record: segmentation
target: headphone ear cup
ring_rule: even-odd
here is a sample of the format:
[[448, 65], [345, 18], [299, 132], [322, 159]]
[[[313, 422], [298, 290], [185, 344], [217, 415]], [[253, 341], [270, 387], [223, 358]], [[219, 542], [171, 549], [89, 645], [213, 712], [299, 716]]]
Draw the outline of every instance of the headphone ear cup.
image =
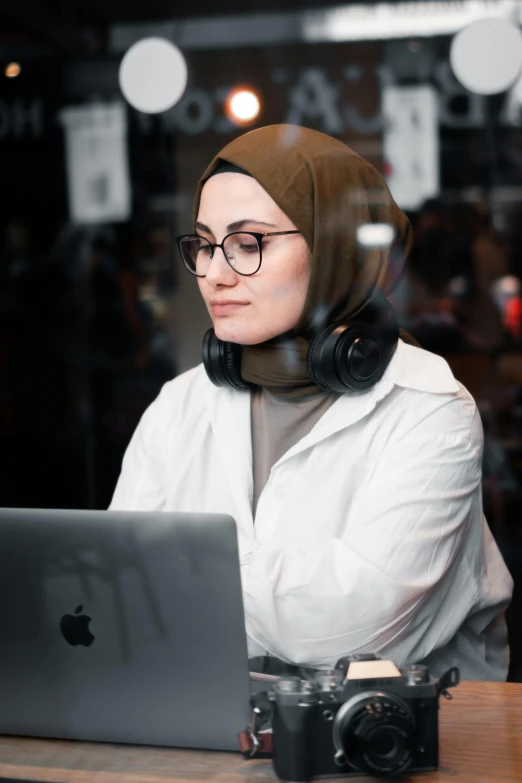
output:
[[355, 320], [343, 325], [331, 325], [312, 340], [308, 348], [307, 361], [308, 374], [314, 383], [327, 391], [341, 393], [366, 390], [379, 381], [387, 367], [397, 345], [398, 335], [398, 327], [392, 306], [387, 302], [384, 311], [380, 303], [377, 310], [367, 311], [368, 322]]
[[202, 346], [202, 360], [209, 379], [215, 386], [247, 391], [251, 386], [241, 378], [241, 346], [237, 344], [223, 341], [216, 336], [213, 328], [209, 328], [204, 336]]
[[[335, 386], [334, 367], [331, 352], [331, 348], [333, 344], [328, 342], [335, 327], [330, 326], [311, 340], [307, 353], [307, 371], [310, 378], [316, 385], [328, 391], [333, 391], [332, 380]], [[328, 347], [325, 352], [325, 345]]]
[[379, 347], [372, 338], [371, 330], [363, 324], [350, 323], [342, 325], [331, 325], [311, 341], [307, 355], [308, 374], [314, 383], [329, 392], [346, 393], [350, 391], [363, 390], [373, 385], [375, 372], [379, 363]]

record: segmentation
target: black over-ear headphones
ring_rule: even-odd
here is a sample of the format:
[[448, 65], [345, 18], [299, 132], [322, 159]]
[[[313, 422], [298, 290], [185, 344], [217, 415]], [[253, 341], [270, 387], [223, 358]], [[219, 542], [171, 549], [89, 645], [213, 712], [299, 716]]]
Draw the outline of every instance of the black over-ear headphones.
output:
[[[393, 307], [385, 297], [376, 295], [355, 317], [344, 323], [334, 322], [311, 340], [307, 354], [307, 369], [310, 379], [317, 385], [329, 392], [343, 393], [368, 389], [380, 380], [396, 349], [399, 333], [399, 329]], [[208, 329], [203, 340], [203, 362], [208, 376], [214, 385], [247, 391], [252, 386], [241, 377], [241, 345], [222, 341], [217, 338], [213, 329]]]
[[213, 328], [209, 328], [204, 336], [202, 346], [202, 358], [205, 369], [210, 380], [215, 386], [243, 390], [250, 389], [252, 385], [241, 378], [241, 345], [223, 341], [216, 336]]

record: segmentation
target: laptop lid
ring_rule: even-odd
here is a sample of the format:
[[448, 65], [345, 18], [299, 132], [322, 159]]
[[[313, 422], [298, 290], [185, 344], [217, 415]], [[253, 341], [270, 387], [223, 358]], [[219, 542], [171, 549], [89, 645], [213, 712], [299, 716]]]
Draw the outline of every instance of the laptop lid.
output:
[[0, 509], [0, 733], [8, 734], [228, 750], [238, 750], [236, 734], [246, 726], [250, 716], [248, 663], [235, 521], [227, 515], [142, 512]]

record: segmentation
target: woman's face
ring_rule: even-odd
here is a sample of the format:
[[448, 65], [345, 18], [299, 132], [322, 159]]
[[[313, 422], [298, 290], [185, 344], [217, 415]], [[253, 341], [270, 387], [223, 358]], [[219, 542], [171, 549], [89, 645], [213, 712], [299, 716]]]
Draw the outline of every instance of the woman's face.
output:
[[[205, 278], [198, 278], [199, 288], [211, 317], [216, 335], [220, 340], [249, 345], [258, 344], [284, 333], [295, 326], [302, 312], [307, 292], [311, 266], [309, 249], [301, 233], [263, 238], [261, 267], [253, 276], [241, 276], [227, 263], [221, 249], [216, 249]], [[203, 187], [196, 226], [197, 233], [214, 243], [221, 243], [225, 236], [234, 231], [270, 232], [295, 230], [297, 228], [255, 179], [241, 173], [223, 172], [210, 178]]]

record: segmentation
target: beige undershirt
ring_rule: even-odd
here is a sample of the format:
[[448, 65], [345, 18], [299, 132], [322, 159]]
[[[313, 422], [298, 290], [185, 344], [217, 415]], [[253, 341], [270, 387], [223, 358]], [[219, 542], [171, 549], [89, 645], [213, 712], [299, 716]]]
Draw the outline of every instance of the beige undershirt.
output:
[[311, 399], [290, 402], [279, 399], [262, 389], [253, 393], [251, 397], [251, 425], [253, 464], [253, 515], [255, 515], [259, 497], [269, 477], [272, 466], [294, 445], [308, 434], [323, 415], [341, 395], [335, 394], [322, 394]]

